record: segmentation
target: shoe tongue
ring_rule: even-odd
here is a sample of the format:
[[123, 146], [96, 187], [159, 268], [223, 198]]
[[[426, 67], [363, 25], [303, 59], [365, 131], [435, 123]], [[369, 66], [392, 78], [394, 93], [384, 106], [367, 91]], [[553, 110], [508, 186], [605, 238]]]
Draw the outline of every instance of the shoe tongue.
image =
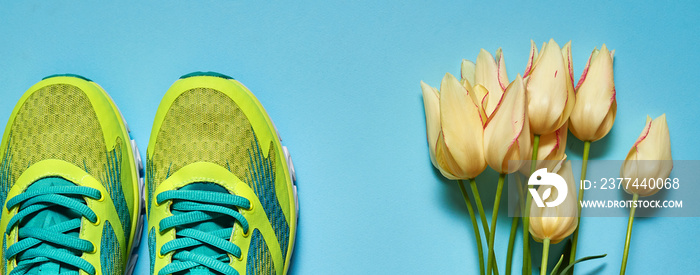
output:
[[[204, 222], [194, 225], [189, 225], [188, 228], [190, 228], [205, 232], [209, 232], [225, 228], [233, 227], [233, 221], [228, 219], [220, 219], [222, 220]], [[192, 183], [180, 188], [180, 190], [201, 191], [229, 193], [227, 189], [217, 184], [205, 182], [199, 182], [197, 183]], [[193, 253], [210, 257], [215, 257], [225, 252], [206, 246], [201, 246], [188, 250]], [[205, 275], [216, 274], [204, 267], [196, 267], [182, 274], [191, 275]], [[179, 211], [173, 210], [173, 214], [182, 213]]]
[[[20, 228], [46, 228], [76, 218], [81, 218], [81, 215], [70, 209], [52, 206], [45, 210], [36, 213], [27, 217], [20, 222]], [[76, 272], [74, 268], [60, 266], [58, 263], [49, 262], [44, 264], [38, 265], [28, 270], [26, 274], [38, 275], [49, 274], [59, 274], [67, 272]], [[51, 177], [38, 180], [28, 187], [26, 191], [30, 191], [59, 186], [70, 186], [75, 184], [63, 178], [57, 177]], [[51, 244], [43, 243], [38, 246], [38, 248], [49, 249], [56, 249], [57, 247]], [[65, 234], [76, 237], [79, 236], [79, 230], [74, 230]]]

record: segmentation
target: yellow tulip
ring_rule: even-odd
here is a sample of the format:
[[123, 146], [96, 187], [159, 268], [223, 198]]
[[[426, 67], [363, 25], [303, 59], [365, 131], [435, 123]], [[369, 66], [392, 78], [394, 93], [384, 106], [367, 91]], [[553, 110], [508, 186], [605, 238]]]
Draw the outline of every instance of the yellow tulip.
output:
[[492, 115], [488, 120], [484, 132], [484, 149], [486, 161], [493, 169], [502, 174], [508, 174], [518, 170], [529, 156], [530, 152], [530, 139], [529, 122], [527, 118], [525, 92], [522, 78], [519, 74], [516, 79], [508, 86], [499, 103], [496, 107]]
[[439, 92], [426, 84], [422, 83], [424, 102], [426, 113], [426, 127], [432, 162], [441, 172], [444, 176], [450, 179], [469, 179], [474, 178], [482, 172], [486, 166], [483, 149], [483, 127], [485, 120], [476, 102], [474, 93], [466, 90], [454, 76], [448, 73], [443, 78]]
[[[578, 225], [577, 210], [576, 187], [570, 161], [566, 161], [556, 173], [562, 177], [566, 181], [568, 189], [565, 200], [557, 206], [551, 207], [537, 207], [535, 201], [532, 202], [530, 210], [529, 231], [532, 236], [536, 241], [541, 242], [546, 238], [550, 239], [551, 243], [555, 244], [572, 234]], [[552, 188], [551, 195], [543, 201], [548, 202], [554, 201], [558, 195], [558, 190], [548, 185], [541, 185], [537, 191], [541, 198], [547, 189]]]
[[[649, 196], [654, 194], [660, 190], [655, 184], [651, 185], [647, 184], [641, 185], [642, 181], [652, 179], [667, 179], [673, 167], [671, 151], [670, 137], [665, 114], [653, 120], [647, 115], [646, 126], [629, 152], [621, 167], [620, 174], [622, 178], [630, 178], [630, 184], [624, 184], [625, 191], [631, 194], [637, 194], [640, 196]], [[632, 185], [636, 180], [637, 186]]]
[[[474, 88], [478, 100], [477, 104], [481, 106], [487, 116], [490, 117], [496, 108], [509, 82], [506, 70], [504, 58], [500, 47], [496, 52], [496, 59], [487, 51], [482, 48], [476, 60], [476, 64], [467, 60], [463, 60], [462, 65], [462, 78], [461, 82], [469, 91], [472, 84]], [[484, 89], [475, 89], [479, 84]]]
[[604, 43], [600, 50], [595, 49], [592, 53], [576, 88], [576, 102], [573, 110], [570, 116], [570, 124], [571, 132], [578, 138], [584, 141], [595, 141], [604, 137], [611, 129], [615, 119], [617, 106], [613, 72], [613, 61], [614, 51], [610, 52]]
[[554, 132], [567, 122], [574, 106], [575, 98], [573, 83], [573, 73], [571, 57], [571, 42], [567, 43], [561, 50], [558, 45], [553, 39], [544, 45], [539, 55], [535, 44], [531, 40], [531, 52], [525, 74], [528, 99], [528, 114], [531, 130], [536, 135], [545, 135]]

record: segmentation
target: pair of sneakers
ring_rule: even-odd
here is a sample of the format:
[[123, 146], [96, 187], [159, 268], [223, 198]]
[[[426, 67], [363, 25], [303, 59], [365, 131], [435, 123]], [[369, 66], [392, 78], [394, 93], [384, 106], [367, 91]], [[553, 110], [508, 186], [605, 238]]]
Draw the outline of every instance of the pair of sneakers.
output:
[[0, 150], [1, 253], [0, 274], [130, 274], [134, 271], [145, 218], [151, 274], [287, 274], [295, 237], [298, 209], [294, 169], [287, 148], [281, 145], [278, 133], [263, 107], [246, 87], [227, 76], [215, 73], [193, 73], [182, 77], [167, 91], [156, 113], [144, 167], [136, 144], [123, 117], [107, 93], [93, 81], [77, 75], [58, 75], [45, 78], [27, 91], [13, 110], [4, 133]]

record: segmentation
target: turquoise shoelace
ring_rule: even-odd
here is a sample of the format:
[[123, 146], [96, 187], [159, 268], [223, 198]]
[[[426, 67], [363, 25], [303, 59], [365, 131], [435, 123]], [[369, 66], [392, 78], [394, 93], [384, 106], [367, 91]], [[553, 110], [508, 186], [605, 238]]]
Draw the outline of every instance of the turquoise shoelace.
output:
[[[68, 232], [78, 230], [81, 226], [81, 217], [85, 217], [89, 222], [97, 223], [97, 215], [85, 203], [84, 198], [100, 199], [101, 195], [98, 190], [90, 187], [74, 186], [50, 186], [39, 190], [27, 191], [8, 200], [7, 205], [8, 210], [16, 206], [20, 205], [18, 213], [10, 219], [6, 231], [8, 235], [13, 227], [18, 227], [19, 241], [8, 248], [5, 254], [6, 261], [16, 256], [17, 265], [9, 275], [25, 274], [32, 268], [47, 263], [56, 263], [62, 266], [68, 266], [76, 269], [68, 273], [78, 274], [78, 269], [92, 275], [96, 273], [95, 267], [80, 257], [81, 252], [93, 252], [95, 248], [91, 242], [68, 234]], [[33, 227], [22, 223], [23, 219], [42, 211], [54, 211], [58, 207], [71, 209], [73, 213], [77, 213], [76, 217], [48, 227]]]
[[[172, 201], [171, 210], [173, 216], [162, 219], [159, 224], [161, 233], [172, 228], [176, 228], [176, 238], [164, 244], [161, 248], [160, 256], [174, 251], [171, 262], [159, 271], [158, 275], [164, 275], [196, 269], [204, 268], [224, 274], [239, 274], [228, 264], [230, 255], [241, 258], [241, 249], [230, 241], [234, 222], [238, 222], [246, 234], [249, 229], [248, 221], [236, 209], [250, 209], [250, 201], [245, 198], [227, 193], [199, 190], [170, 190], [158, 194], [156, 198], [159, 205], [167, 201]], [[216, 226], [210, 227], [208, 231], [201, 228], [193, 228], [206, 223], [226, 224], [222, 229]], [[204, 248], [211, 253], [200, 253], [192, 252], [200, 248]]]

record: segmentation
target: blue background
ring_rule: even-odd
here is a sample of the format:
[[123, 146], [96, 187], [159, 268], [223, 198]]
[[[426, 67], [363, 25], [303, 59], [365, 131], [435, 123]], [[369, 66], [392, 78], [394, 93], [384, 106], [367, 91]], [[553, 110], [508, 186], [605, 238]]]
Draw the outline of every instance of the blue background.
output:
[[[445, 71], [458, 75], [462, 57], [474, 61], [481, 47], [491, 52], [502, 46], [510, 79], [524, 70], [532, 38], [538, 46], [553, 37], [561, 46], [572, 39], [575, 80], [579, 78], [592, 49], [604, 43], [616, 50], [615, 67], [618, 107], [616, 124], [607, 138], [593, 144], [591, 159], [623, 159], [641, 131], [646, 116], [668, 115], [674, 159], [697, 159], [698, 100], [697, 75], [700, 70], [700, 21], [697, 16], [700, 6], [697, 1], [652, 2], [558, 1], [476, 3], [463, 1], [262, 1], [124, 1], [15, 1], [0, 4], [0, 121], [4, 123], [23, 92], [46, 75], [69, 72], [85, 75], [103, 86], [120, 106], [144, 154], [160, 97], [179, 76], [196, 70], [211, 70], [229, 74], [248, 86], [259, 98], [276, 123], [292, 153], [297, 169], [301, 212], [291, 274], [474, 274], [478, 271], [472, 229], [456, 183], [443, 179], [429, 162], [420, 80], [437, 87]], [[628, 274], [686, 274], [700, 271], [697, 255], [699, 218], [639, 218], [634, 228]], [[621, 260], [627, 218], [585, 218], [581, 230], [579, 256], [609, 253], [606, 258], [579, 265], [577, 274], [617, 274]], [[497, 247], [499, 266], [503, 269], [510, 221], [504, 209], [497, 223]], [[491, 207], [497, 175], [489, 169], [477, 179], [488, 211]], [[581, 158], [582, 143], [569, 135], [568, 154], [572, 159]], [[137, 274], [147, 273], [147, 247], [143, 245]], [[520, 269], [521, 249], [516, 249], [514, 270]], [[533, 258], [538, 262], [541, 245], [533, 246]]]

